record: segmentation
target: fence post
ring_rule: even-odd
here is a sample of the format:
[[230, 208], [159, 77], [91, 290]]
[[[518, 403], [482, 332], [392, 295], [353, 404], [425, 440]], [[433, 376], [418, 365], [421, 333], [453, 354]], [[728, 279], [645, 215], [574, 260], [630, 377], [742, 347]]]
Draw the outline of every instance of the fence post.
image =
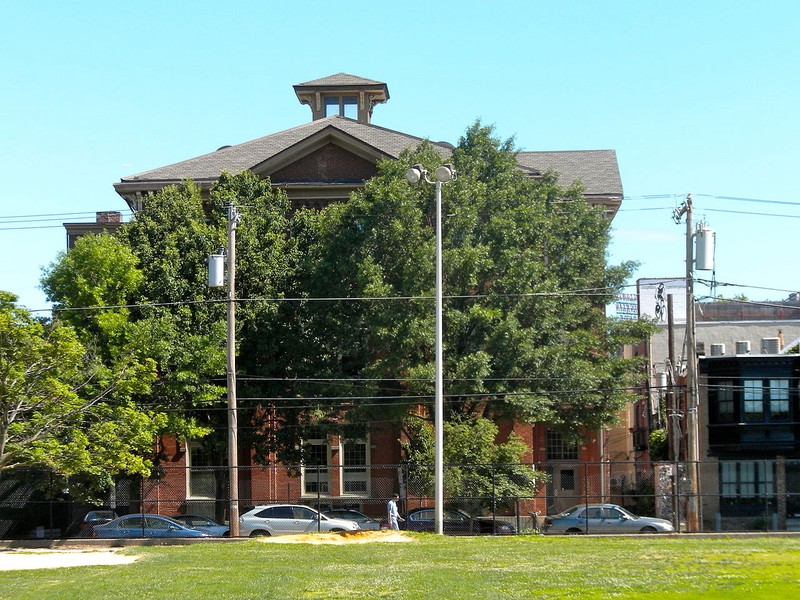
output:
[[[761, 478], [763, 481], [763, 490], [765, 502], [765, 531], [769, 531], [771, 518], [770, 511], [770, 496], [767, 483], [767, 472], [768, 462], [765, 458], [763, 466], [763, 475]], [[774, 477], [772, 478], [773, 484], [773, 490], [774, 488]]]
[[491, 466], [492, 472], [492, 531], [494, 536], [496, 533], [496, 506], [497, 502], [496, 491], [496, 466], [493, 462]]
[[322, 531], [321, 530], [321, 503], [320, 480], [320, 465], [316, 465], [317, 495], [317, 506], [316, 506], [318, 513], [317, 518], [317, 522], [318, 532]]

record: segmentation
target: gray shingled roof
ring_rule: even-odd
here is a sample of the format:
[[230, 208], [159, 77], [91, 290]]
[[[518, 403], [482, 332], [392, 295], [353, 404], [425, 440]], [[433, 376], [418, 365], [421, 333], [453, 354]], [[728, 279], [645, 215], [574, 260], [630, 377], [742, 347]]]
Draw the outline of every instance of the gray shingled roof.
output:
[[340, 73], [333, 75], [295, 85], [296, 87], [303, 86], [346, 86], [357, 85], [361, 86], [386, 85], [385, 83], [352, 75], [345, 73]]
[[[123, 183], [142, 181], [179, 181], [189, 178], [197, 181], [217, 179], [224, 169], [234, 174], [254, 167], [314, 135], [322, 132], [327, 128], [343, 133], [371, 146], [388, 158], [397, 158], [404, 149], [418, 146], [424, 139], [369, 124], [365, 124], [336, 115], [233, 146], [224, 147], [214, 152], [177, 163], [122, 178]], [[449, 155], [450, 151], [446, 146], [438, 144], [442, 152]]]
[[559, 181], [562, 186], [568, 186], [578, 179], [583, 183], [586, 195], [617, 196], [623, 196], [623, 190], [615, 150], [589, 150], [587, 151], [555, 151], [521, 152], [517, 153], [517, 162], [521, 167], [542, 173], [550, 169], [555, 171], [560, 175]]
[[[326, 128], [337, 135], [344, 135], [369, 146], [388, 158], [397, 158], [404, 149], [416, 147], [422, 142], [423, 138], [337, 116], [332, 116], [233, 146], [224, 147], [214, 152], [173, 164], [121, 178], [122, 184], [130, 184], [152, 182], [178, 182], [189, 178], [199, 182], [216, 180], [224, 170], [235, 173], [253, 168], [317, 134], [324, 135]], [[558, 172], [561, 185], [569, 185], [577, 179], [583, 183], [586, 195], [622, 197], [622, 188], [615, 151], [611, 150], [590, 150], [586, 151], [520, 152], [516, 156], [520, 167], [529, 171], [542, 173], [550, 169]], [[433, 144], [438, 147], [444, 157], [449, 156], [451, 151], [447, 144]]]

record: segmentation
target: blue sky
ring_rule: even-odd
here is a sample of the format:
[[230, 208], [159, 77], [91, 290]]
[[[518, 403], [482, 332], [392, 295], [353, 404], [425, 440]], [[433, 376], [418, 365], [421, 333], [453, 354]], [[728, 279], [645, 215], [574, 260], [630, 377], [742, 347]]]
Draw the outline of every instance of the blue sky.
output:
[[6, 177], [0, 193], [0, 288], [15, 293], [32, 310], [48, 306], [38, 287], [40, 272], [65, 246], [64, 220], [93, 221], [95, 211], [127, 209], [111, 185], [121, 177], [178, 161], [308, 122], [311, 111], [297, 102], [291, 85], [343, 71], [388, 83], [391, 100], [375, 109], [373, 123], [434, 140], [455, 142], [476, 118], [496, 126], [499, 136], [513, 137], [524, 150], [616, 149], [626, 198], [615, 222], [611, 261], [639, 260], [636, 277], [681, 277], [685, 270], [685, 227], [672, 222], [671, 211], [692, 192], [697, 220], [706, 220], [717, 233], [716, 280], [748, 286], [719, 288], [723, 295], [745, 294], [752, 299], [782, 299], [800, 288], [800, 272], [793, 259], [800, 206], [796, 182], [800, 157], [800, 46], [797, 34], [800, 4], [794, 1], [656, 2], [433, 1], [424, 3], [296, 0], [292, 3], [173, 1], [125, 2], [0, 0], [0, 159]]

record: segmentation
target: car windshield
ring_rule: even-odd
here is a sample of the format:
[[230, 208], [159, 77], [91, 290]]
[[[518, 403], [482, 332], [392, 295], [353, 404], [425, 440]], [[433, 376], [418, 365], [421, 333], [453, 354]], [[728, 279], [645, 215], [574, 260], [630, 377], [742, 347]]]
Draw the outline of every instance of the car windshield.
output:
[[639, 519], [639, 516], [634, 514], [627, 510], [621, 507], [617, 507], [618, 510], [630, 518], [635, 519]]

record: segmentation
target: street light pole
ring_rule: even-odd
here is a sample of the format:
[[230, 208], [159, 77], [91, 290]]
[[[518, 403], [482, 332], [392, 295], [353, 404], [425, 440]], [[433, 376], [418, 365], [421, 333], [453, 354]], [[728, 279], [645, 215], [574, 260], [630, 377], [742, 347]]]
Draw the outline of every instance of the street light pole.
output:
[[444, 438], [443, 434], [444, 412], [443, 379], [443, 352], [442, 333], [443, 329], [442, 282], [442, 185], [457, 178], [454, 168], [448, 164], [440, 166], [435, 172], [435, 181], [429, 178], [427, 169], [418, 163], [406, 172], [407, 180], [413, 185], [422, 180], [430, 184], [435, 184], [436, 195], [435, 242], [436, 247], [435, 272], [435, 378], [434, 423], [435, 442], [434, 455], [434, 505], [435, 533], [443, 535], [444, 477], [444, 461], [443, 454]]
[[443, 327], [442, 286], [442, 213], [441, 209], [442, 193], [442, 182], [437, 179], [435, 183], [436, 191], [436, 236], [435, 317], [435, 398], [434, 431], [435, 435], [434, 478], [434, 501], [435, 533], [443, 535], [443, 511], [444, 485], [443, 452], [444, 438], [443, 433], [444, 411], [443, 388], [443, 352], [442, 331]]

